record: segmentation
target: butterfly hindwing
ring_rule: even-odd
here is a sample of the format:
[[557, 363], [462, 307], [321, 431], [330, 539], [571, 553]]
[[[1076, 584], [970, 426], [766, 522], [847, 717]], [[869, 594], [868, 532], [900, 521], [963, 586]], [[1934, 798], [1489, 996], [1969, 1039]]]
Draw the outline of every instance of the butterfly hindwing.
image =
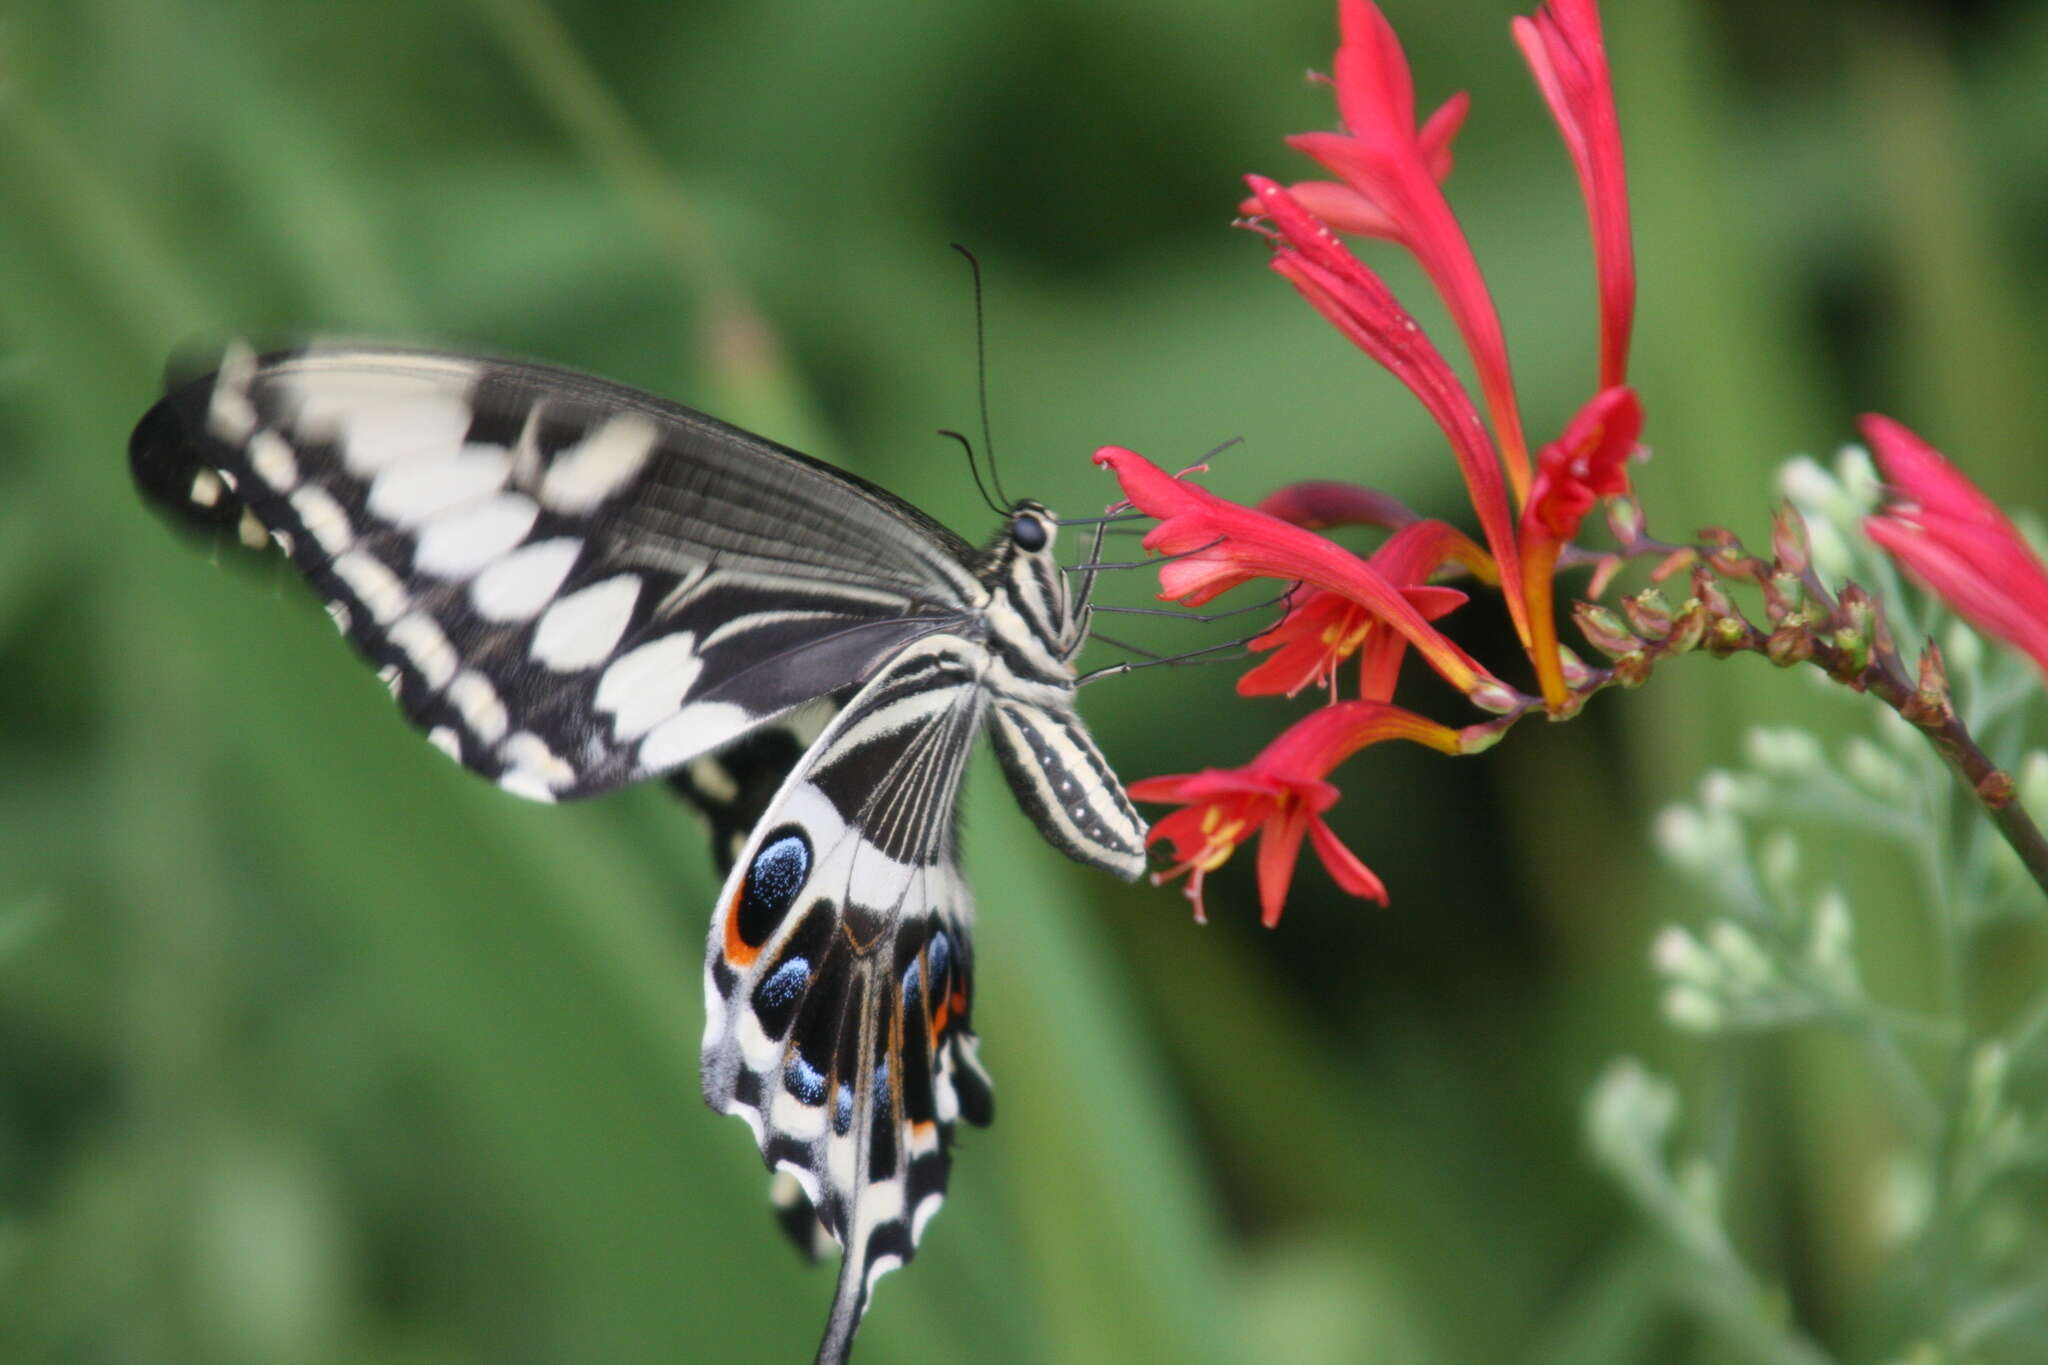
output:
[[908, 1261], [945, 1191], [954, 1123], [989, 1121], [993, 1100], [970, 1027], [972, 902], [959, 868], [951, 812], [984, 703], [969, 647], [941, 636], [912, 647], [848, 703], [785, 783], [735, 864], [714, 915], [707, 955], [703, 1081], [708, 1102], [747, 1120], [770, 1167], [792, 1176], [843, 1253], [838, 1287], [820, 1361], [843, 1361], [875, 1278]]
[[187, 520], [283, 548], [414, 720], [442, 749], [518, 794], [545, 800], [587, 795], [671, 769], [811, 700], [846, 689], [918, 636], [958, 623], [977, 592], [964, 543], [878, 488], [712, 419], [632, 390], [551, 368], [395, 349], [312, 348], [262, 357], [232, 349], [217, 373], [175, 388], [137, 427], [130, 460], [143, 491]]

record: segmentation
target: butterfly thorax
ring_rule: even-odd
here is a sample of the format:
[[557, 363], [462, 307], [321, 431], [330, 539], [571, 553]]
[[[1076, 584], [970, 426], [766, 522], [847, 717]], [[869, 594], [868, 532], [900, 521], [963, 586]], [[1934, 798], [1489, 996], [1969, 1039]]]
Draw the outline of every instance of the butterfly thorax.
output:
[[1056, 521], [1044, 505], [1027, 500], [1013, 505], [1007, 522], [981, 554], [974, 571], [988, 594], [981, 613], [986, 631], [984, 642], [993, 658], [986, 684], [993, 693], [1043, 705], [1070, 705], [1076, 675], [1071, 661], [1086, 637], [1086, 614], [1076, 611], [1065, 578], [1055, 558]]

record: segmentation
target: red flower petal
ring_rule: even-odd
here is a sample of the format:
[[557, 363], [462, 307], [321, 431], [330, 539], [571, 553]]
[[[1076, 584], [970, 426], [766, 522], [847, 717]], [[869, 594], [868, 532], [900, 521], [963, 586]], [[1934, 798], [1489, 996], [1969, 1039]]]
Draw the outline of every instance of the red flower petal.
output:
[[1635, 276], [1623, 149], [1597, 6], [1590, 0], [1550, 0], [1532, 17], [1513, 20], [1513, 32], [1565, 140], [1577, 172], [1593, 235], [1600, 302], [1601, 342], [1600, 386], [1609, 389], [1625, 383], [1635, 295]]
[[1315, 849], [1324, 866], [1338, 886], [1352, 895], [1371, 900], [1383, 906], [1388, 903], [1388, 895], [1383, 882], [1341, 842], [1321, 819], [1312, 819], [1309, 824], [1309, 832]]
[[1265, 822], [1257, 862], [1257, 875], [1261, 905], [1261, 923], [1268, 928], [1276, 926], [1282, 913], [1302, 841], [1314, 816], [1298, 802], [1288, 802], [1281, 805]]
[[1523, 513], [1524, 550], [1531, 532], [1565, 543], [1575, 536], [1582, 519], [1598, 499], [1628, 493], [1627, 462], [1635, 451], [1643, 422], [1642, 407], [1631, 388], [1604, 389], [1573, 418], [1559, 439], [1542, 450], [1536, 480]]
[[1860, 423], [1871, 450], [1899, 498], [1880, 515], [1865, 519], [1865, 532], [1918, 581], [1976, 627], [2029, 655], [2048, 674], [2048, 570], [1996, 505], [1934, 448], [1902, 425], [1872, 413]]
[[1132, 505], [1161, 521], [1143, 540], [1146, 548], [1186, 556], [1161, 567], [1162, 597], [1197, 605], [1251, 578], [1266, 577], [1301, 581], [1339, 593], [1360, 604], [1409, 640], [1439, 674], [1462, 692], [1497, 682], [1464, 651], [1432, 627], [1399, 590], [1365, 562], [1325, 538], [1220, 497], [1184, 479], [1175, 479], [1133, 451], [1104, 446], [1094, 454], [1095, 463], [1111, 468]]

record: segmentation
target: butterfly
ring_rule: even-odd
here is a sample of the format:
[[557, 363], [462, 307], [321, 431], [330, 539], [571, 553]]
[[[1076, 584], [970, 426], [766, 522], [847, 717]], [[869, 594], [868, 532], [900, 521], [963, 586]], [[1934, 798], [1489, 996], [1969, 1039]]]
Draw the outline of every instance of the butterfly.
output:
[[184, 522], [285, 554], [414, 723], [447, 755], [519, 796], [556, 802], [661, 777], [708, 814], [725, 882], [709, 920], [701, 1084], [708, 1103], [747, 1122], [776, 1181], [781, 1220], [802, 1244], [837, 1242], [843, 1258], [818, 1361], [844, 1362], [877, 1277], [909, 1261], [946, 1188], [955, 1124], [990, 1122], [993, 1100], [972, 1027], [972, 900], [959, 863], [958, 806], [964, 768], [978, 734], [988, 733], [1018, 802], [1057, 849], [1130, 880], [1143, 871], [1145, 827], [1076, 712], [1074, 660], [1088, 635], [1090, 608], [1054, 560], [1058, 521], [1037, 502], [1015, 502], [990, 542], [976, 549], [910, 504], [855, 476], [658, 397], [563, 369], [423, 350], [319, 345], [262, 355], [237, 344], [209, 375], [170, 384], [131, 436], [131, 471], [146, 498]]

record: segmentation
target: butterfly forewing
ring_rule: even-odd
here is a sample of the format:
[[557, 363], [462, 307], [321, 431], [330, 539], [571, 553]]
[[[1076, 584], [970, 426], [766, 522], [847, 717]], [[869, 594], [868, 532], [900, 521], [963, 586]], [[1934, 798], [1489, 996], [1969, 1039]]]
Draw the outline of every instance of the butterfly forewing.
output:
[[850, 687], [918, 636], [959, 623], [980, 588], [963, 564], [966, 545], [885, 492], [677, 405], [562, 370], [400, 350], [311, 349], [262, 357], [232, 353], [219, 372], [176, 389], [139, 425], [130, 455], [143, 489], [186, 515], [278, 543], [329, 603], [329, 613], [392, 685], [407, 713], [447, 752], [520, 794], [548, 800], [587, 795], [670, 769], [802, 704]]

